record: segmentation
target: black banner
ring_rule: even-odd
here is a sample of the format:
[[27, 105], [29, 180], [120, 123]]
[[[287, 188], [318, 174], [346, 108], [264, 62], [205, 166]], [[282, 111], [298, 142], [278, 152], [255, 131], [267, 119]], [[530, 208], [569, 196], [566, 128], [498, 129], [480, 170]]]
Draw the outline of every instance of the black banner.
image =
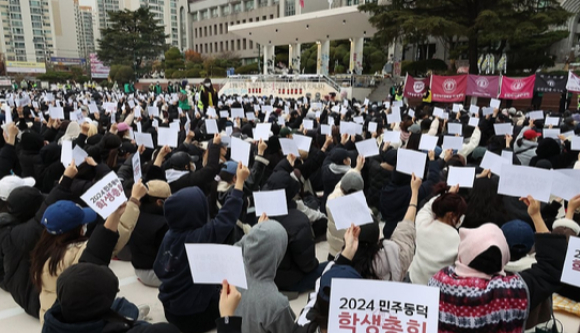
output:
[[537, 73], [536, 76], [534, 91], [542, 93], [563, 93], [566, 89], [567, 79], [568, 79], [567, 75], [553, 75], [541, 74]]

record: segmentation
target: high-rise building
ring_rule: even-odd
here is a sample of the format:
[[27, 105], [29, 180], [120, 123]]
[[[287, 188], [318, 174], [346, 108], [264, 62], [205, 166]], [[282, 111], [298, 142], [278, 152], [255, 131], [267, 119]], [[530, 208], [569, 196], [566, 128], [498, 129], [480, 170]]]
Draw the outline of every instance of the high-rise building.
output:
[[6, 61], [39, 62], [49, 61], [52, 56], [58, 57], [79, 58], [77, 33], [78, 15], [78, 3], [74, 0], [31, 0], [27, 1], [11, 0], [0, 0], [0, 49], [5, 55]]
[[88, 59], [90, 53], [95, 53], [95, 41], [94, 30], [93, 11], [92, 7], [88, 6], [79, 6], [80, 24], [78, 31], [80, 44], [79, 52], [83, 58]]
[[101, 30], [107, 28], [110, 24], [109, 11], [118, 11], [123, 9], [123, 5], [122, 0], [96, 0], [95, 20], [94, 27], [94, 37], [95, 45], [97, 45], [97, 40], [101, 38]]
[[160, 24], [165, 27], [165, 33], [168, 37], [166, 41], [168, 45], [179, 47], [178, 21], [177, 8], [178, 0], [125, 0], [122, 8], [130, 10], [136, 10], [140, 7], [148, 7]]

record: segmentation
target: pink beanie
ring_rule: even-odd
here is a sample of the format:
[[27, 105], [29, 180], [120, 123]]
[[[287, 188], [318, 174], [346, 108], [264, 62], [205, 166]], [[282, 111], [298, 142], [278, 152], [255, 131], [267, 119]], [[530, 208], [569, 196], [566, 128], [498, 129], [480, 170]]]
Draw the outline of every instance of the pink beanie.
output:
[[503, 269], [510, 259], [509, 247], [502, 231], [498, 226], [492, 223], [487, 223], [475, 229], [459, 228], [460, 242], [458, 252], [458, 257], [456, 263], [456, 272], [459, 276], [466, 277], [492, 278], [488, 275], [469, 267], [469, 264], [477, 257], [492, 246], [497, 246], [501, 252], [502, 258], [502, 270], [497, 274], [505, 275]]

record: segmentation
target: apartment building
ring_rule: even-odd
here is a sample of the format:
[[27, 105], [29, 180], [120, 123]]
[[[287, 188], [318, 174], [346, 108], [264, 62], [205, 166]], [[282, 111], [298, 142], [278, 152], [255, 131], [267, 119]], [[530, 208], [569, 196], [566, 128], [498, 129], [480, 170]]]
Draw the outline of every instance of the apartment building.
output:
[[95, 52], [96, 48], [95, 47], [94, 21], [93, 18], [94, 14], [93, 12], [93, 8], [89, 6], [79, 6], [79, 11], [80, 21], [79, 28], [78, 32], [80, 45], [79, 52], [82, 58], [88, 59], [90, 54]]

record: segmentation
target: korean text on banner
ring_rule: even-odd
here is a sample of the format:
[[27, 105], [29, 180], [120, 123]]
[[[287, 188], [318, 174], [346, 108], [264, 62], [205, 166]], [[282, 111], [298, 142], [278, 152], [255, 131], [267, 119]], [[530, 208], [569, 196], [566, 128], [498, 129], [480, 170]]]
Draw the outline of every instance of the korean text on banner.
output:
[[438, 333], [439, 301], [440, 293], [438, 288], [419, 285], [385, 281], [380, 281], [361, 279], [344, 279], [334, 278], [331, 282], [331, 289], [328, 328], [328, 332], [338, 333], [345, 332], [371, 332], [374, 327], [398, 326], [406, 332]]
[[532, 99], [533, 95], [534, 88], [536, 76], [532, 74], [531, 76], [522, 78], [511, 78], [504, 76], [502, 77], [500, 99], [511, 99], [515, 100], [522, 99]]
[[580, 287], [580, 238], [576, 237], [570, 237], [568, 245], [568, 248], [561, 278], [561, 281], [565, 283], [573, 286]]
[[467, 84], [466, 95], [471, 96], [487, 98], [495, 98], [498, 96], [499, 88], [499, 76], [489, 76], [469, 75], [467, 80]]
[[451, 76], [443, 76], [433, 75], [432, 77], [431, 84], [432, 100], [438, 102], [463, 102], [465, 98], [465, 95], [467, 87], [467, 75]]
[[122, 184], [117, 175], [113, 170], [85, 192], [80, 198], [92, 209], [104, 219], [105, 219], [115, 211], [119, 207], [127, 201]]
[[410, 98], [422, 98], [428, 84], [430, 78], [424, 78], [420, 79], [407, 75], [405, 82], [404, 92], [404, 96]]

